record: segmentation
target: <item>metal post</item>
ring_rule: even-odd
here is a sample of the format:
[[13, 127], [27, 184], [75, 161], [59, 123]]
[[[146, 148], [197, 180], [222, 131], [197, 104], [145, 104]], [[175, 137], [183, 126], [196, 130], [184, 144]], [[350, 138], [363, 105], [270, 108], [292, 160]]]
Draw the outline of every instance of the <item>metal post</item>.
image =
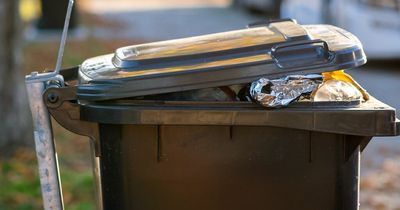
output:
[[39, 169], [39, 174], [44, 205], [44, 210], [63, 210], [64, 208], [62, 196], [61, 185], [59, 174], [57, 157], [49, 113], [44, 103], [42, 96], [43, 92], [45, 89], [45, 83], [40, 81], [31, 81], [27, 80], [26, 83], [30, 107], [32, 112], [34, 131], [34, 138]]
[[31, 74], [26, 76], [25, 84], [26, 84], [29, 102], [33, 120], [35, 146], [39, 169], [39, 175], [44, 207], [45, 210], [63, 210], [64, 208], [57, 156], [50, 118], [50, 115], [43, 99], [43, 94], [46, 88], [47, 83], [56, 82], [54, 83], [64, 87], [64, 78], [59, 74], [61, 66], [63, 54], [67, 36], [70, 19], [74, 2], [74, 0], [69, 0], [62, 37], [55, 70], [53, 72], [45, 73], [32, 72]]

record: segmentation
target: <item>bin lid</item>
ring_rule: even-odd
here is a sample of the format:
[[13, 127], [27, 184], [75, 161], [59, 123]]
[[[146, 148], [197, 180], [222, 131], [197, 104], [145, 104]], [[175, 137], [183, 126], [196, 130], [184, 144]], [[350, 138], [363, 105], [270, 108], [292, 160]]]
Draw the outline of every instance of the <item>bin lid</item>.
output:
[[77, 90], [78, 100], [97, 101], [188, 90], [237, 84], [250, 82], [261, 77], [275, 78], [290, 74], [300, 74], [317, 73], [335, 70], [352, 68], [366, 63], [366, 58], [360, 42], [355, 36], [344, 30], [330, 25], [299, 25], [293, 20], [283, 20], [252, 25], [245, 29], [173, 40], [136, 45], [119, 48], [114, 53], [88, 59], [79, 68], [79, 79], [80, 83]]

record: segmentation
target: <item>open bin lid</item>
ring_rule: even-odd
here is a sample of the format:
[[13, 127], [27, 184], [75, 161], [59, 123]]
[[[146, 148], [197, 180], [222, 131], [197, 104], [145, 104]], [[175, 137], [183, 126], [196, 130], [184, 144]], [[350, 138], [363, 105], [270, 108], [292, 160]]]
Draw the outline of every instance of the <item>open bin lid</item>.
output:
[[97, 101], [188, 90], [237, 84], [250, 82], [261, 77], [275, 78], [291, 74], [303, 74], [316, 73], [356, 67], [366, 63], [366, 58], [359, 40], [353, 35], [339, 28], [328, 25], [307, 25], [301, 26], [291, 19], [252, 25], [245, 29], [187, 38], [124, 47], [116, 50], [114, 54], [104, 55], [86, 60], [79, 69], [79, 79], [80, 83], [77, 90], [78, 100]]

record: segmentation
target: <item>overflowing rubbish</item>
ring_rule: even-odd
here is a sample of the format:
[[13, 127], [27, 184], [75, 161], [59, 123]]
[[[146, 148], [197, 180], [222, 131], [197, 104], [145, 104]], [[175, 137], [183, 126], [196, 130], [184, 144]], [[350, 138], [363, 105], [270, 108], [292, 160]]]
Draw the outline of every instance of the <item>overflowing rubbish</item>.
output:
[[169, 93], [135, 97], [134, 99], [139, 100], [182, 101], [245, 101], [254, 102], [269, 108], [278, 108], [287, 106], [298, 101], [303, 102], [340, 102], [367, 101], [369, 97], [368, 93], [349, 75], [341, 71], [333, 71], [320, 74], [298, 75], [291, 75], [277, 79], [261, 78], [251, 83], [247, 84], [236, 85], [192, 90]]
[[369, 98], [369, 94], [349, 75], [342, 70], [327, 72], [320, 74], [298, 75], [291, 75], [277, 79], [261, 78], [251, 83], [247, 84], [236, 85], [192, 90], [169, 93], [135, 97], [134, 99], [142, 100], [181, 101], [248, 101], [258, 103], [265, 107], [274, 108], [285, 107], [297, 101], [308, 102], [322, 102], [367, 101]]
[[322, 75], [292, 75], [280, 79], [270, 80], [266, 78], [262, 78], [252, 83], [249, 90], [249, 95], [251, 96], [251, 100], [256, 102], [266, 107], [278, 107], [287, 106], [292, 103], [299, 100], [306, 100], [314, 102], [320, 102], [324, 101], [327, 102], [356, 101], [368, 100], [370, 95], [349, 75], [341, 71], [335, 71], [333, 72], [322, 73]]
[[296, 75], [288, 76], [284, 78], [274, 80], [270, 80], [266, 78], [262, 78], [252, 83], [250, 87], [250, 95], [254, 101], [255, 101], [266, 107], [276, 107], [287, 106], [292, 102], [296, 100], [301, 96], [305, 94], [311, 94], [322, 82], [324, 78], [320, 75], [316, 75]]

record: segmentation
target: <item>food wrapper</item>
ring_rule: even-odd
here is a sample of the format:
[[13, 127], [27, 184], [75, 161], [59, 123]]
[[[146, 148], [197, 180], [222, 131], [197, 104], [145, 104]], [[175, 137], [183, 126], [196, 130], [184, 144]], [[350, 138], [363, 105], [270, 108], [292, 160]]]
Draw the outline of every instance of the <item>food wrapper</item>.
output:
[[329, 79], [331, 80], [324, 81], [322, 85], [312, 94], [312, 99], [314, 102], [327, 101], [360, 101], [364, 98], [362, 94], [355, 86], [348, 82], [340, 80], [333, 79]]
[[250, 97], [257, 102], [266, 107], [279, 107], [286, 106], [295, 101], [299, 99], [299, 97], [306, 94], [307, 95], [311, 94], [323, 81], [323, 77], [321, 75], [313, 74], [311, 75], [293, 75], [285, 77], [280, 79], [270, 80], [266, 78], [262, 78], [252, 83], [250, 87]]
[[322, 74], [324, 78], [324, 83], [330, 80], [337, 80], [346, 82], [350, 84], [356, 88], [362, 95], [362, 97], [365, 101], [369, 100], [369, 95], [367, 91], [363, 88], [348, 74], [343, 71], [345, 70], [336, 70], [338, 71], [328, 72], [322, 73]]

